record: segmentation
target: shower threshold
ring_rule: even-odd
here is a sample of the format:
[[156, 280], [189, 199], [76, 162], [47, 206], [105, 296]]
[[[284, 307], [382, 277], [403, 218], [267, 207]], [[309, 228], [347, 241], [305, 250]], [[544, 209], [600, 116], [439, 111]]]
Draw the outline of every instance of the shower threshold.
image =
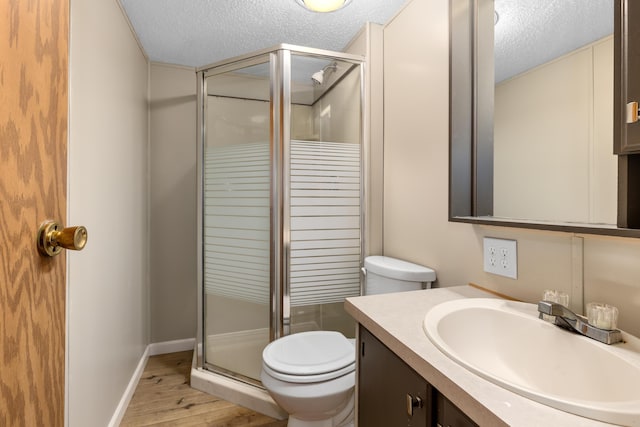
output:
[[265, 389], [257, 385], [250, 384], [247, 382], [214, 372], [203, 367], [197, 366], [197, 352], [201, 352], [201, 347], [199, 344], [194, 353], [191, 372], [191, 387], [195, 389], [221, 398], [232, 403], [245, 407], [268, 416], [281, 420], [286, 419], [288, 414], [277, 405]]
[[[277, 405], [258, 380], [262, 364], [262, 351], [268, 343], [268, 329], [264, 328], [255, 329], [212, 335], [207, 337], [207, 358], [210, 363], [206, 363], [201, 367], [197, 365], [198, 358], [194, 356], [191, 374], [191, 386], [196, 389], [202, 391], [277, 419], [285, 419], [289, 415]], [[318, 324], [312, 320], [295, 324], [291, 327], [293, 333], [315, 330], [319, 330]], [[200, 357], [202, 356], [202, 349], [199, 343], [197, 350]], [[227, 367], [222, 370], [219, 365]], [[216, 373], [213, 369], [221, 371]]]

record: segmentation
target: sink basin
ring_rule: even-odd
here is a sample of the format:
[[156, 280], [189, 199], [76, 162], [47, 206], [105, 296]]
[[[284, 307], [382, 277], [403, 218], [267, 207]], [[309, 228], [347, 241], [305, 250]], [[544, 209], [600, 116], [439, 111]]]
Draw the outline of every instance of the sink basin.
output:
[[474, 373], [502, 387], [543, 404], [578, 415], [606, 422], [640, 427], [640, 340], [623, 332], [623, 343], [607, 345], [563, 329], [539, 319], [536, 305], [488, 298], [469, 298], [446, 302], [433, 307], [424, 318], [423, 328], [427, 336], [444, 354]]

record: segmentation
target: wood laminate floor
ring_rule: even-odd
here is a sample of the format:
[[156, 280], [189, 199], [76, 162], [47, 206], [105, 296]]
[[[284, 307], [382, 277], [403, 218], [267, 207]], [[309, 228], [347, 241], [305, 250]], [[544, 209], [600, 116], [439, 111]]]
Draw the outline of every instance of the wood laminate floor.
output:
[[285, 427], [288, 422], [274, 419], [191, 388], [189, 384], [192, 355], [192, 350], [150, 357], [120, 426], [200, 426], [231, 427], [247, 426], [254, 427]]

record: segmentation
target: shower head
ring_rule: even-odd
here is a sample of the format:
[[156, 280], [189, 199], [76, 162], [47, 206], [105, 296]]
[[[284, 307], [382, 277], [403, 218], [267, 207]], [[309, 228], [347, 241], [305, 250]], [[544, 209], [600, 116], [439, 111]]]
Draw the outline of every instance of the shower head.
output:
[[322, 85], [324, 81], [325, 73], [330, 72], [335, 72], [337, 69], [337, 62], [333, 62], [323, 67], [323, 69], [312, 74], [311, 79], [314, 85], [318, 86]]
[[315, 72], [311, 77], [313, 84], [318, 86], [322, 85], [324, 78], [324, 70], [320, 70], [320, 71]]

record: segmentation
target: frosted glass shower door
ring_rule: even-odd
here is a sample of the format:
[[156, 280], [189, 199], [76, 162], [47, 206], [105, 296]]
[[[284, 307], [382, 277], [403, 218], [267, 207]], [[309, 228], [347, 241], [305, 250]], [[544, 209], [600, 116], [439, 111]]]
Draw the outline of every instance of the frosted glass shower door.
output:
[[[290, 332], [318, 329], [339, 331], [348, 337], [355, 337], [355, 325], [353, 320], [344, 310], [344, 298], [361, 295], [360, 270], [362, 258], [363, 211], [362, 160], [362, 71], [359, 64], [335, 58], [292, 55], [292, 70], [314, 69], [323, 76], [322, 83], [308, 87], [306, 94], [301, 88], [310, 73], [298, 75], [292, 71], [292, 99], [294, 107], [291, 112], [289, 155], [289, 187], [290, 251], [289, 274]], [[304, 94], [312, 101], [305, 101]]]
[[[363, 130], [362, 57], [307, 48], [291, 49], [284, 45], [280, 48], [233, 59], [199, 72], [200, 122], [202, 126], [201, 162], [202, 250], [202, 347], [204, 368], [259, 386], [262, 350], [272, 340], [288, 334], [312, 330], [337, 330], [353, 338], [356, 324], [343, 308], [345, 297], [361, 294], [360, 269], [363, 250]], [[321, 83], [311, 77], [322, 74]]]
[[212, 76], [207, 78], [206, 115], [206, 141], [203, 151], [204, 162], [203, 171], [203, 242], [204, 246], [203, 265], [205, 317], [204, 324], [205, 362], [217, 370], [255, 381], [259, 380], [262, 350], [269, 340], [270, 302], [270, 206], [269, 84], [268, 78], [258, 77], [269, 67], [267, 63]]

